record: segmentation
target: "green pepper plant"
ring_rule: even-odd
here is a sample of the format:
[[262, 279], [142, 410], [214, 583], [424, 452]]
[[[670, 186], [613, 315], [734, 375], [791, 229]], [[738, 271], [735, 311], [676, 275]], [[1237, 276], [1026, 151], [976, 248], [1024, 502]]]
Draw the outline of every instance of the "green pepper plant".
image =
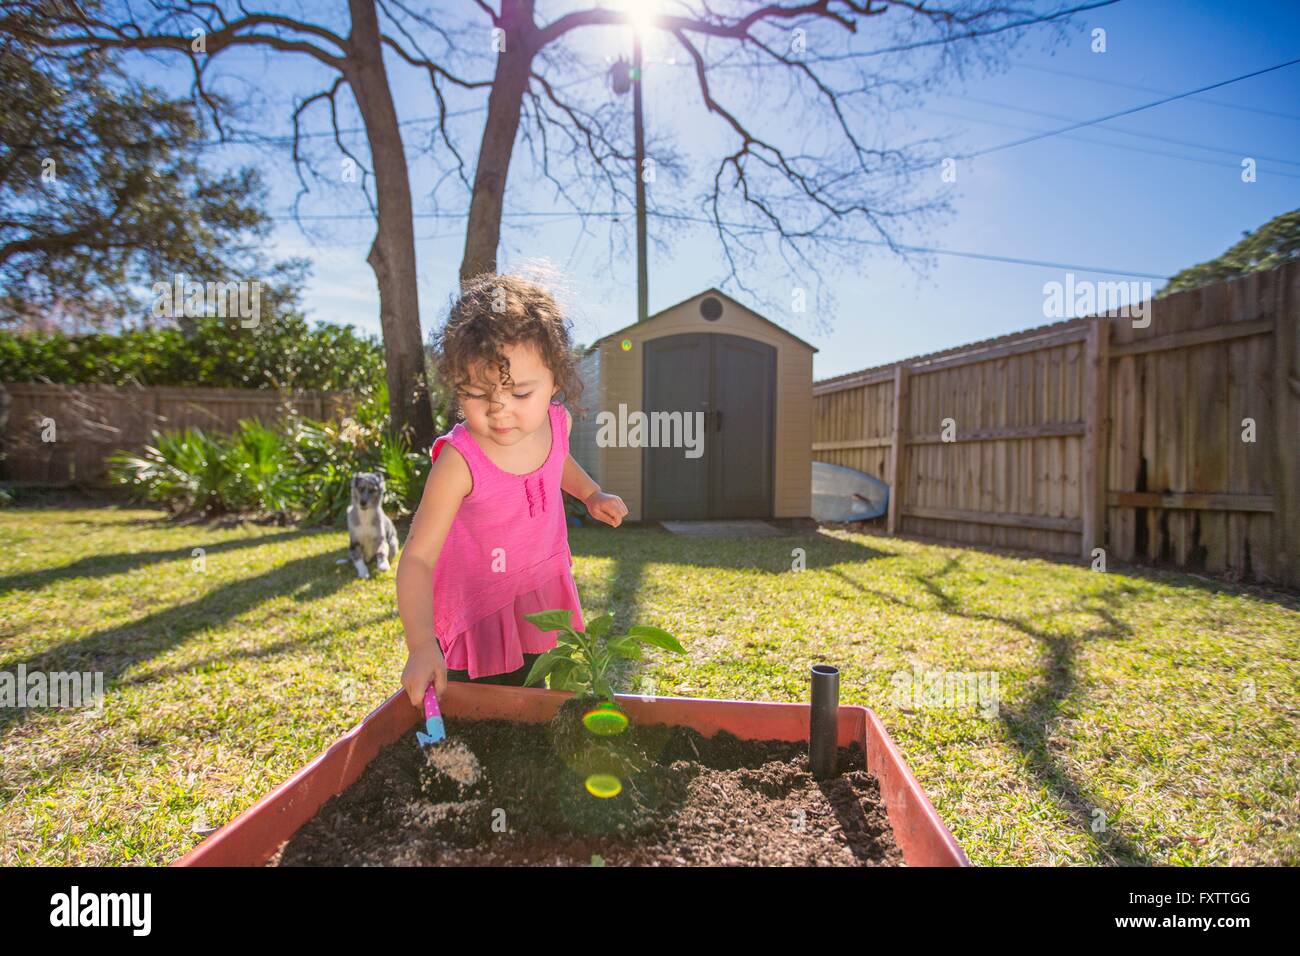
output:
[[523, 616], [543, 631], [558, 631], [557, 646], [537, 658], [526, 679], [525, 685], [534, 685], [549, 676], [551, 689], [572, 691], [581, 696], [596, 696], [613, 703], [614, 697], [609, 678], [610, 670], [615, 661], [622, 659], [642, 660], [642, 645], [649, 645], [684, 655], [685, 650], [673, 634], [647, 624], [630, 627], [625, 634], [609, 636], [613, 618], [609, 612], [587, 622], [586, 631], [575, 631], [571, 625], [572, 610], [554, 609]]

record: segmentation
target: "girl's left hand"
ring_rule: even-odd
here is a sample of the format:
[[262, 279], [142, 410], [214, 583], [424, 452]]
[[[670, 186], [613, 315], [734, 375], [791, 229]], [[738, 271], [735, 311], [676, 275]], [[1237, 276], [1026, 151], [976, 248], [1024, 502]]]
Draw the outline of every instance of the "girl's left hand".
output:
[[628, 510], [621, 498], [616, 495], [596, 491], [585, 503], [592, 517], [618, 528], [624, 516], [628, 515]]

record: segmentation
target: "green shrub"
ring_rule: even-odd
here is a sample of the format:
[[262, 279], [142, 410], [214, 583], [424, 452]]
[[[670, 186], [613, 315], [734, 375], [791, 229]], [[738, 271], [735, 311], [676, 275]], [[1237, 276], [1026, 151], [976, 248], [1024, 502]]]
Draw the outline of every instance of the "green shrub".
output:
[[137, 500], [165, 505], [178, 514], [212, 514], [226, 512], [300, 519], [309, 523], [342, 521], [349, 506], [352, 476], [361, 471], [381, 472], [386, 477], [385, 510], [395, 518], [416, 510], [430, 466], [427, 453], [412, 452], [404, 439], [394, 437], [389, 430], [387, 386], [375, 388], [352, 415], [339, 421], [318, 421], [293, 414], [275, 429], [253, 420], [243, 420], [233, 437], [210, 436], [198, 429], [158, 433], [142, 455], [119, 453], [110, 457], [109, 479], [127, 487]]
[[110, 480], [127, 487], [136, 500], [163, 504], [178, 514], [209, 513], [225, 510], [232, 476], [222, 438], [208, 435], [198, 428], [188, 428], [180, 431], [154, 432], [154, 444], [146, 447], [142, 455], [119, 453], [108, 458]]
[[372, 337], [358, 335], [352, 328], [318, 321], [313, 329], [299, 313], [275, 315], [252, 330], [228, 319], [208, 317], [195, 318], [187, 329], [173, 328], [142, 329], [113, 334], [67, 335], [63, 333], [0, 332], [0, 381], [159, 386], [307, 389], [358, 391], [384, 376], [383, 346]]
[[230, 473], [226, 490], [223, 496], [223, 505], [228, 510], [242, 512], [259, 512], [283, 515], [291, 514], [299, 505], [300, 476], [296, 472], [286, 443], [279, 433], [255, 420], [244, 420], [239, 423], [239, 429], [225, 450], [225, 460]]

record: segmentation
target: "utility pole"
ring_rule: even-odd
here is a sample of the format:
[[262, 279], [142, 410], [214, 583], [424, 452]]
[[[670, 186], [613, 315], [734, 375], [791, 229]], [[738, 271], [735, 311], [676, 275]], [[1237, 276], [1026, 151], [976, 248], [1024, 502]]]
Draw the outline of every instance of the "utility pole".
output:
[[644, 173], [645, 152], [642, 91], [642, 56], [640, 30], [634, 30], [632, 78], [633, 82], [636, 192], [637, 220], [636, 224], [638, 280], [638, 322], [645, 322], [648, 317], [648, 275], [646, 197]]
[[630, 69], [627, 60], [621, 56], [611, 67], [609, 73], [612, 87], [615, 93], [623, 96], [631, 88], [633, 96], [635, 154], [636, 212], [637, 271], [638, 300], [637, 323], [648, 319], [648, 272], [646, 195], [644, 174], [645, 154], [642, 84], [642, 53], [640, 30], [633, 28], [633, 57]]

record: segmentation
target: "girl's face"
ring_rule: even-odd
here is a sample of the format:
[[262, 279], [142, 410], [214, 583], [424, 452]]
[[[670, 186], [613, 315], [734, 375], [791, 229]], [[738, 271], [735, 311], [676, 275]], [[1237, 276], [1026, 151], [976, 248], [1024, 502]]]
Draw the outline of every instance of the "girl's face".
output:
[[459, 401], [465, 417], [466, 427], [476, 436], [488, 438], [502, 446], [513, 446], [542, 427], [548, 415], [548, 406], [558, 390], [551, 372], [533, 342], [504, 345], [502, 351], [509, 364], [511, 383], [509, 388], [502, 386], [499, 371], [481, 362], [471, 372], [472, 384], [461, 391]]

